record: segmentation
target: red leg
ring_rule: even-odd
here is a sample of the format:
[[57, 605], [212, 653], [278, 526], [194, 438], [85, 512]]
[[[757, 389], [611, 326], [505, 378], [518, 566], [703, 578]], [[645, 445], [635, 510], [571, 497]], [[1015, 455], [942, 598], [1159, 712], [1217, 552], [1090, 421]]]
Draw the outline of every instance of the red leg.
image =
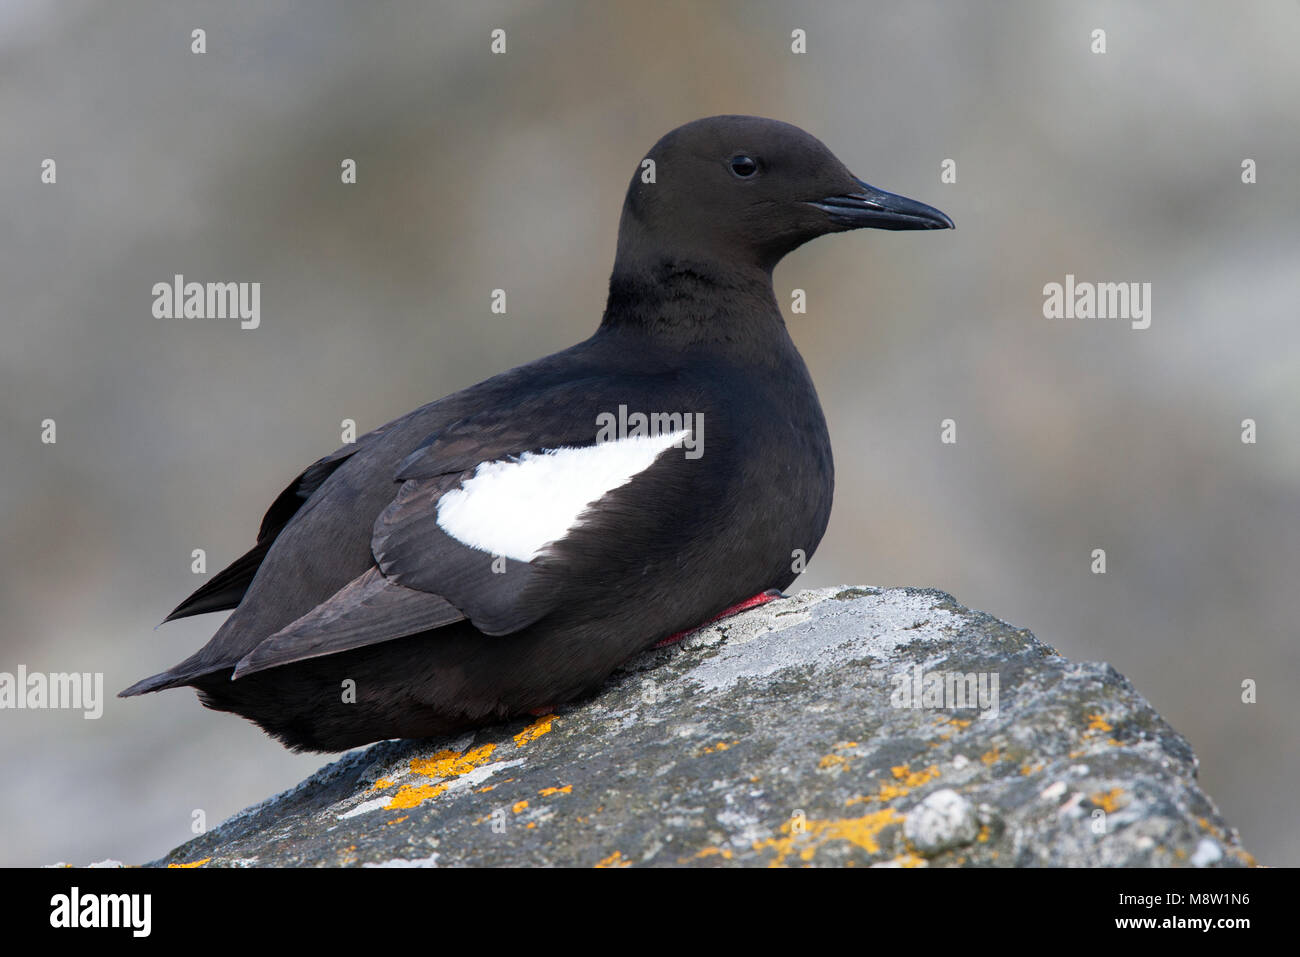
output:
[[657, 648], [667, 646], [678, 642], [690, 634], [712, 623], [739, 613], [746, 610], [766, 604], [783, 596], [778, 589], [770, 589], [728, 608], [713, 618], [693, 628], [678, 632], [656, 643], [653, 647]]

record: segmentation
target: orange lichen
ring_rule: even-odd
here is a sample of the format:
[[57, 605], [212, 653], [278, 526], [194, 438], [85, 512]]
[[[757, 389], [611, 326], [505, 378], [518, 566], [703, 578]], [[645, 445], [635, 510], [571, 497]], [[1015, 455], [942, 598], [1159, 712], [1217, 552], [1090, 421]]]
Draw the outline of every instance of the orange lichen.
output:
[[541, 796], [551, 796], [557, 794], [572, 794], [572, 785], [566, 785], [561, 787], [549, 787], [541, 789], [538, 793]]
[[891, 772], [897, 780], [902, 781], [904, 786], [910, 789], [922, 785], [939, 776], [939, 771], [937, 765], [932, 765], [925, 769], [915, 772], [911, 771], [909, 765], [892, 766]]
[[846, 841], [868, 853], [876, 853], [880, 850], [876, 838], [884, 828], [892, 824], [901, 824], [904, 819], [894, 808], [885, 808], [857, 818], [811, 820], [789, 821], [782, 824], [780, 830], [782, 836], [755, 842], [753, 846], [756, 851], [772, 850], [776, 855], [769, 866], [782, 867], [790, 856], [796, 854], [804, 862], [810, 862], [820, 848], [832, 841]]
[[1111, 731], [1112, 727], [1104, 718], [1101, 714], [1093, 713], [1086, 716], [1088, 723], [1087, 729], [1090, 731]]
[[699, 753], [702, 755], [725, 751], [739, 743], [739, 739], [728, 742], [724, 741], [720, 741], [713, 745], [707, 746]]
[[597, 863], [594, 867], [599, 868], [630, 867], [632, 862], [624, 859], [620, 851], [616, 851], [611, 854]]
[[732, 859], [733, 853], [730, 849], [726, 849], [710, 846], [702, 849], [694, 855], [696, 859], [702, 859], [714, 856], [719, 856], [727, 860]]
[[405, 815], [383, 823], [386, 825], [398, 824], [408, 819], [410, 815]]
[[519, 733], [514, 736], [516, 747], [522, 747], [551, 732], [553, 723], [556, 719], [557, 715], [551, 714], [539, 718]]
[[529, 806], [529, 802], [526, 800], [521, 800], [513, 805], [512, 810], [515, 814], [521, 813], [524, 810]]
[[372, 790], [380, 790], [392, 787], [394, 782], [386, 778], [379, 778], [372, 786]]
[[848, 766], [848, 761], [844, 756], [835, 754], [828, 754], [819, 759], [818, 768], [824, 770], [828, 770], [834, 768], [838, 768], [842, 769]]
[[[462, 753], [452, 750], [442, 750], [427, 758], [412, 758], [409, 764], [410, 771], [423, 777], [443, 779], [463, 776], [487, 763], [496, 747], [494, 743], [488, 743]], [[434, 784], [402, 784], [384, 809], [411, 809], [432, 798], [436, 797], [447, 790], [449, 783], [445, 781]]]
[[449, 785], [445, 783], [433, 785], [402, 785], [383, 809], [412, 809], [444, 792]]
[[847, 806], [875, 801], [886, 802], [905, 796], [914, 789], [940, 776], [938, 765], [932, 765], [920, 771], [911, 771], [910, 766], [905, 764], [891, 768], [891, 772], [900, 783], [882, 782], [874, 793], [863, 795], [849, 799], [845, 802]]
[[427, 777], [454, 777], [466, 774], [488, 761], [496, 747], [494, 743], [488, 743], [462, 753], [452, 750], [442, 750], [428, 758], [415, 758], [410, 761], [410, 772]]
[[185, 869], [202, 867], [211, 861], [212, 857], [209, 857], [187, 863], [174, 863], [168, 864], [168, 869]]
[[1094, 792], [1088, 799], [1096, 806], [1108, 813], [1112, 813], [1127, 804], [1128, 800], [1120, 801], [1124, 795], [1123, 788], [1115, 787], [1108, 792]]

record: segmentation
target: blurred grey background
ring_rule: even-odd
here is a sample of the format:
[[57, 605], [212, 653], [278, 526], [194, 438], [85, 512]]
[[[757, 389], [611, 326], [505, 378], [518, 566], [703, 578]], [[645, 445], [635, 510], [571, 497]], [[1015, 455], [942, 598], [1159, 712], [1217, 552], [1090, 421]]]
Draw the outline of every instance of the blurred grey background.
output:
[[[1299, 687], [1300, 322], [1300, 7], [1290, 0], [1244, 4], [1011, 2], [767, 3], [61, 3], [9, 0], [0, 6], [0, 285], [5, 301], [0, 353], [0, 670], [104, 671], [106, 695], [183, 658], [211, 636], [220, 615], [153, 627], [200, 580], [190, 572], [191, 549], [206, 548], [211, 573], [251, 545], [264, 507], [302, 467], [338, 446], [342, 418], [365, 431], [432, 399], [588, 336], [602, 309], [623, 191], [643, 154], [666, 130], [695, 117], [736, 111], [787, 119], [820, 137], [864, 180], [939, 206], [958, 223], [953, 234], [861, 232], [801, 248], [776, 270], [778, 300], [806, 288], [809, 313], [786, 317], [817, 382], [836, 446], [837, 498], [829, 532], [798, 588], [846, 582], [932, 586], [1037, 634], [1069, 658], [1109, 660], [1195, 745], [1204, 785], [1264, 863], [1300, 865], [1296, 698]], [[0, 711], [0, 864], [149, 860], [188, 838], [195, 808], [212, 824], [298, 780], [329, 758], [292, 755], [237, 717], [205, 711], [189, 690], [109, 703], [98, 722], [68, 712]], [[1082, 280], [1152, 282], [1153, 325], [1043, 319], [1043, 286], [1070, 273]], [[262, 325], [153, 318], [151, 286], [178, 273], [200, 281], [261, 281]], [[939, 444], [939, 421], [957, 419], [958, 444]], [[488, 310], [495, 287], [509, 290], [508, 316]], [[1092, 548], [1108, 550], [1108, 575], [1090, 573]], [[489, 32], [507, 30], [507, 54], [490, 55]], [[340, 162], [357, 160], [358, 184], [340, 184]], [[1258, 445], [1240, 443], [1245, 417], [1258, 420]], [[43, 418], [58, 421], [58, 444], [40, 443]], [[57, 160], [57, 186], [39, 182], [44, 158]], [[1258, 184], [1240, 182], [1242, 159], [1258, 162]], [[1259, 681], [1258, 704], [1240, 702], [1245, 678]], [[190, 53], [193, 28], [207, 30], [207, 54]], [[792, 29], [807, 30], [807, 53], [790, 53]], [[1089, 52], [1094, 28], [1106, 30], [1107, 53]], [[957, 183], [939, 182], [946, 158], [957, 161]]]

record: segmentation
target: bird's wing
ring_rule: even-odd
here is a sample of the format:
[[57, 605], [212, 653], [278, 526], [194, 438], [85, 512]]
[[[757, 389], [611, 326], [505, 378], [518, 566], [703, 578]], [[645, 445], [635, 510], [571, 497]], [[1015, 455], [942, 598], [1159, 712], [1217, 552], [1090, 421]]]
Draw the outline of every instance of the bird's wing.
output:
[[379, 568], [372, 568], [312, 610], [262, 642], [240, 661], [233, 675], [236, 679], [249, 673], [426, 631], [463, 620], [464, 616], [440, 596], [403, 587], [384, 577]]
[[[671, 549], [677, 543], [664, 519], [691, 493], [700, 456], [691, 457], [689, 425], [699, 410], [698, 395], [650, 376], [641, 381], [594, 379], [567, 382], [532, 394], [513, 407], [497, 406], [457, 421], [427, 438], [397, 468], [398, 494], [375, 521], [371, 545], [377, 565], [251, 650], [238, 664], [234, 676], [417, 633], [466, 619], [487, 636], [508, 635], [535, 623], [565, 602], [570, 575], [578, 568], [587, 579], [618, 561], [612, 554], [630, 543], [648, 551]], [[620, 437], [619, 406], [647, 416], [643, 433]], [[652, 494], [644, 510], [629, 509], [628, 490], [637, 483]], [[587, 532], [579, 555], [564, 545], [577, 531]], [[650, 418], [676, 394], [678, 408]], [[590, 526], [614, 525], [593, 542]]]
[[265, 513], [254, 547], [216, 574], [183, 601], [165, 618], [164, 622], [201, 614], [232, 609], [238, 606], [276, 538], [324, 483], [347, 459], [379, 438], [389, 426], [383, 426], [368, 433], [313, 463], [280, 493]]

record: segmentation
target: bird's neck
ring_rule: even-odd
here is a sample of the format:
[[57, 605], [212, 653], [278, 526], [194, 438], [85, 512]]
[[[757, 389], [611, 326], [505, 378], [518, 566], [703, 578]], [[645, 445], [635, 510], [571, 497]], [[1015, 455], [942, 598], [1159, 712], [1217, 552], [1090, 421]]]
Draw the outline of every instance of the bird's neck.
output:
[[608, 299], [600, 330], [645, 334], [664, 344], [689, 347], [707, 343], [725, 343], [739, 350], [751, 349], [761, 354], [790, 341], [773, 291], [771, 270], [752, 265], [715, 263], [688, 257], [662, 255], [642, 257], [629, 261], [620, 256], [611, 275]]

